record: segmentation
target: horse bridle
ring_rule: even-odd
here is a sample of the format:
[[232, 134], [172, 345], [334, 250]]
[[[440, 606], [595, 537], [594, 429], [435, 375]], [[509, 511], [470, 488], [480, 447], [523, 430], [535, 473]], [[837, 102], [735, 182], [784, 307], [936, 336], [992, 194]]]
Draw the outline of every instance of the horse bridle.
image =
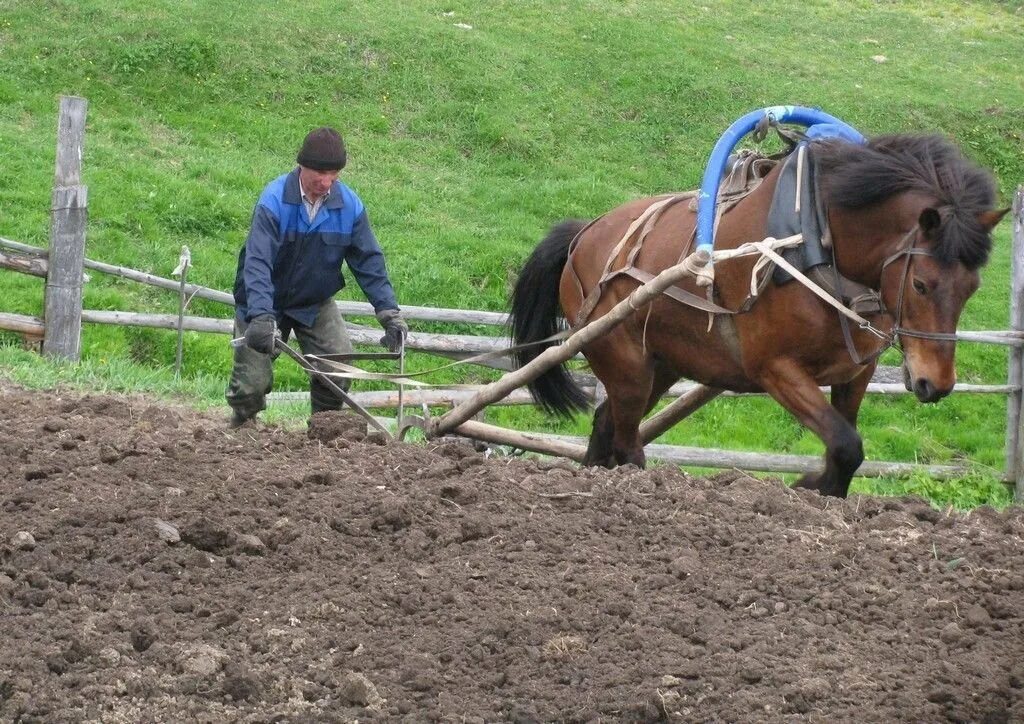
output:
[[[926, 332], [902, 327], [903, 309], [906, 287], [912, 255], [933, 256], [932, 252], [917, 246], [920, 234], [920, 225], [915, 225], [900, 241], [896, 251], [883, 261], [880, 274], [880, 285], [888, 266], [903, 257], [903, 262], [895, 310], [895, 314], [891, 313], [885, 303], [881, 287], [878, 292], [879, 312], [893, 318], [893, 325], [890, 332], [886, 333], [871, 325], [860, 325], [862, 329], [870, 332], [884, 341], [883, 346], [874, 353], [862, 358], [855, 348], [846, 317], [840, 316], [842, 330], [849, 353], [856, 364], [864, 364], [874, 360], [894, 345], [902, 350], [898, 339], [903, 336], [939, 341], [956, 341], [956, 333]], [[833, 268], [837, 278], [839, 273], [835, 258], [835, 248], [833, 244]]]
[[916, 245], [919, 238], [920, 227], [916, 225], [901, 241], [901, 247], [908, 238], [913, 238], [908, 248], [898, 250], [884, 261], [882, 267], [883, 275], [887, 265], [902, 256], [905, 257], [897, 300], [897, 313], [894, 318], [894, 324], [891, 334], [895, 336], [904, 336], [937, 341], [956, 341], [957, 337], [956, 333], [929, 332], [905, 328], [901, 324], [903, 313], [903, 305], [911, 258], [912, 255], [929, 256], [934, 256], [933, 253]]

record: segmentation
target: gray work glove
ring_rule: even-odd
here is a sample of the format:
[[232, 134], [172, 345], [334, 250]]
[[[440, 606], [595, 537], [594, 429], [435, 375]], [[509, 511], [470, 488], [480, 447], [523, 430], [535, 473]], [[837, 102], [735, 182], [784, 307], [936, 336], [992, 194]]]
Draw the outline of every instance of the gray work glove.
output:
[[245, 341], [248, 346], [255, 351], [264, 354], [272, 354], [275, 350], [275, 343], [277, 335], [276, 317], [271, 314], [261, 314], [251, 320], [245, 332]]
[[387, 309], [376, 312], [376, 318], [384, 329], [384, 335], [380, 340], [380, 344], [390, 352], [395, 353], [399, 352], [408, 334], [408, 327], [398, 309]]

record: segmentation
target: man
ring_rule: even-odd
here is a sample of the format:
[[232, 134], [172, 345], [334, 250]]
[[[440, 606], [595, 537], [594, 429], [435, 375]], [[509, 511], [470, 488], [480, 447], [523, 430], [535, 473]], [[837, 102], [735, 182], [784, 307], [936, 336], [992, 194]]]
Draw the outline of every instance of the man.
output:
[[[341, 315], [331, 297], [346, 285], [340, 267], [346, 262], [384, 329], [381, 344], [394, 353], [399, 350], [409, 329], [401, 316], [386, 269], [384, 256], [371, 228], [365, 208], [357, 195], [337, 178], [346, 164], [346, 151], [340, 134], [330, 127], [320, 127], [308, 133], [296, 158], [299, 167], [267, 184], [254, 210], [248, 238], [240, 253], [234, 289], [236, 309], [235, 337], [244, 337], [245, 344], [235, 348], [233, 370], [225, 396], [233, 411], [231, 427], [242, 425], [266, 407], [265, 397], [272, 387], [276, 337], [286, 340], [294, 330], [303, 353], [321, 355], [351, 352], [352, 348]], [[311, 413], [342, 408], [342, 400], [318, 379], [311, 379]], [[338, 380], [339, 386], [347, 390], [348, 383]]]

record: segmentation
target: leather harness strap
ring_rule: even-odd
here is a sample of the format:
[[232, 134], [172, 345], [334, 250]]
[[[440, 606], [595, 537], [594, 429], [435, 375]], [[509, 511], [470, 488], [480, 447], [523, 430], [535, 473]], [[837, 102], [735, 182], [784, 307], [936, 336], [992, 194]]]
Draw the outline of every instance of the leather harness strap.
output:
[[[624, 274], [644, 284], [655, 276], [636, 267], [635, 262], [649, 233], [653, 230], [663, 212], [680, 201], [690, 200], [691, 211], [699, 193], [691, 191], [658, 198], [631, 223], [620, 240], [609, 254], [601, 277], [588, 294], [584, 290], [573, 263], [573, 256], [582, 235], [603, 216], [593, 220], [577, 233], [569, 248], [568, 266], [580, 297], [584, 300], [572, 326], [580, 326], [587, 321], [599, 302], [607, 282]], [[751, 151], [745, 150], [740, 152], [720, 190], [716, 228], [720, 218], [756, 188], [778, 161], [763, 157]], [[711, 302], [711, 288], [706, 299], [673, 285], [662, 292], [676, 301], [712, 314], [734, 314], [738, 312]], [[615, 270], [610, 268], [635, 233], [636, 237], [622, 268]], [[686, 256], [693, 242], [692, 234], [679, 257], [680, 262]], [[739, 312], [746, 311], [752, 302], [749, 298]]]
[[[670, 286], [661, 293], [687, 306], [693, 307], [714, 314], [723, 314], [732, 315], [734, 312], [713, 302], [676, 286]], [[647, 283], [654, 279], [656, 275], [650, 273], [635, 267], [627, 267], [610, 274], [608, 280], [619, 275], [626, 275], [643, 284]]]
[[[696, 196], [696, 191], [662, 197], [646, 208], [643, 213], [632, 222], [621, 239], [609, 255], [601, 277], [588, 294], [583, 294], [583, 288], [575, 269], [573, 258], [579, 240], [584, 232], [592, 226], [598, 219], [591, 222], [579, 232], [570, 244], [568, 263], [578, 290], [584, 299], [573, 326], [579, 326], [587, 321], [598, 303], [608, 281], [631, 268], [635, 259], [647, 235], [654, 226], [662, 211], [675, 203]], [[611, 271], [611, 267], [633, 235], [642, 226], [643, 230], [636, 240], [635, 246], [631, 250], [623, 269]]]

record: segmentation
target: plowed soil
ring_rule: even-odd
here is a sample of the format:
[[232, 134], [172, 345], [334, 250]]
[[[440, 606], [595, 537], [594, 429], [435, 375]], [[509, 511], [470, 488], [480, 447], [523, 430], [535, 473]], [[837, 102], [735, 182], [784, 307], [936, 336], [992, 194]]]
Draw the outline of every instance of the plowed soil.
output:
[[32, 392], [0, 386], [0, 720], [7, 721], [694, 721], [1024, 721], [1024, 510], [940, 511], [917, 499], [827, 498], [734, 471], [701, 480], [670, 468], [589, 470], [559, 462], [497, 457], [452, 439], [414, 446], [366, 437], [365, 426], [340, 412], [319, 415], [307, 433], [257, 425], [228, 431], [225, 418], [134, 398]]

